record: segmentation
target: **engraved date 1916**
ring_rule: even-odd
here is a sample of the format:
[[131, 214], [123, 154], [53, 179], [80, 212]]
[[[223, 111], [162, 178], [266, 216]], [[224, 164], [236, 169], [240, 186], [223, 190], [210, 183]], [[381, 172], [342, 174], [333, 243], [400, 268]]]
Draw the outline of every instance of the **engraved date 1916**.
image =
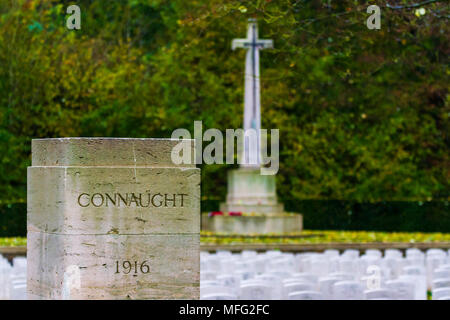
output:
[[141, 262], [137, 261], [116, 261], [115, 268], [116, 266], [116, 274], [122, 273], [123, 274], [131, 274], [129, 273], [137, 274], [141, 273], [142, 274], [147, 274], [150, 272], [150, 268], [146, 261]]

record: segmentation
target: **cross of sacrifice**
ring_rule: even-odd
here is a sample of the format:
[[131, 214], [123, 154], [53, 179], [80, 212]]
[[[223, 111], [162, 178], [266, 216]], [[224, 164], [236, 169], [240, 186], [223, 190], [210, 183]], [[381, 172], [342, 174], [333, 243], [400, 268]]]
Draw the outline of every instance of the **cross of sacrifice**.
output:
[[[244, 130], [245, 134], [244, 143], [244, 153], [242, 166], [249, 167], [259, 167], [261, 164], [261, 142], [260, 131], [261, 127], [260, 90], [259, 50], [273, 48], [273, 40], [268, 40], [258, 39], [258, 28], [256, 19], [249, 19], [247, 37], [246, 39], [234, 39], [232, 42], [232, 50], [239, 48], [243, 48], [247, 50], [246, 58], [245, 81], [244, 110]], [[257, 135], [250, 136], [253, 132]]]

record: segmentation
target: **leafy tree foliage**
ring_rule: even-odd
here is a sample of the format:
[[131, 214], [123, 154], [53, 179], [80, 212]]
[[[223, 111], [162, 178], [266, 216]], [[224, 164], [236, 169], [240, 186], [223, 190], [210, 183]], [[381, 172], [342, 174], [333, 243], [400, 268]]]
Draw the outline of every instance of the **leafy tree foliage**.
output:
[[[10, 0], [0, 2], [0, 198], [6, 200], [25, 198], [26, 191], [26, 168], [30, 163], [30, 138], [43, 137], [90, 136], [145, 137], [169, 137], [174, 129], [183, 127], [193, 130], [193, 120], [203, 120], [204, 128], [238, 128], [242, 126], [244, 51], [231, 52], [231, 39], [245, 36], [247, 18], [259, 18], [261, 37], [274, 39], [275, 49], [262, 52], [262, 120], [264, 128], [279, 128], [281, 139], [281, 166], [278, 178], [278, 188], [281, 199], [348, 199], [370, 201], [382, 200], [447, 199], [449, 187], [449, 74], [448, 7], [445, 1], [412, 1], [260, 0], [256, 1], [220, 0], [128, 0], [102, 1]], [[224, 198], [227, 172], [229, 166], [203, 166], [203, 195], [207, 198]], [[65, 26], [67, 4], [79, 4], [82, 12], [81, 31], [70, 31]], [[368, 30], [366, 7], [377, 3], [382, 9], [381, 30]]]

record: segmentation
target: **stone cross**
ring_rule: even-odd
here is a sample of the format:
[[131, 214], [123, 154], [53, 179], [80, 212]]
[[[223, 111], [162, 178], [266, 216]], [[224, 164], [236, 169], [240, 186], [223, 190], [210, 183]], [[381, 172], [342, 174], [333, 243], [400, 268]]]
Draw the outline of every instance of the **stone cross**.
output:
[[244, 113], [244, 131], [247, 133], [249, 129], [254, 129], [256, 136], [252, 146], [247, 135], [244, 142], [244, 154], [243, 165], [259, 167], [261, 163], [260, 133], [261, 125], [260, 96], [260, 82], [259, 59], [259, 50], [273, 48], [273, 41], [258, 39], [258, 29], [256, 19], [249, 19], [248, 30], [246, 39], [234, 39], [232, 42], [232, 49], [241, 48], [247, 49], [246, 59], [245, 82]]

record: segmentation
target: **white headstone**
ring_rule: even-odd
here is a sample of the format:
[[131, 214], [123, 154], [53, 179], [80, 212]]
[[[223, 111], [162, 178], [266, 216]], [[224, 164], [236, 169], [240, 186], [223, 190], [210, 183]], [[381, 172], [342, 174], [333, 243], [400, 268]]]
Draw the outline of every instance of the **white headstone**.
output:
[[269, 285], [260, 283], [255, 283], [251, 284], [247, 284], [241, 285], [240, 290], [240, 299], [245, 300], [268, 300], [272, 299], [272, 291], [273, 289]]
[[386, 282], [386, 287], [394, 292], [396, 301], [397, 300], [414, 300], [415, 298], [415, 285], [411, 281], [405, 280], [391, 280]]
[[293, 292], [289, 294], [288, 299], [291, 300], [323, 300], [323, 296], [322, 295], [320, 292], [312, 291], [301, 291], [297, 292]]
[[334, 284], [340, 281], [342, 281], [343, 280], [335, 277], [324, 277], [319, 279], [319, 290], [322, 294], [325, 300], [330, 300], [334, 298], [333, 289]]
[[233, 294], [225, 293], [213, 293], [201, 297], [202, 300], [237, 300], [237, 296]]
[[231, 288], [223, 286], [207, 285], [206, 286], [202, 285], [200, 287], [200, 298], [202, 298], [207, 295], [221, 293], [219, 294], [225, 293], [230, 294], [234, 294]]
[[396, 249], [386, 249], [385, 252], [385, 257], [400, 258], [404, 257], [403, 256], [402, 252], [400, 250]]
[[355, 281], [339, 281], [341, 282], [336, 282], [333, 287], [334, 299], [341, 300], [363, 300], [364, 297], [363, 292], [363, 287], [359, 282]]
[[404, 279], [412, 281], [415, 285], [415, 300], [427, 300], [427, 282], [426, 271], [424, 267], [418, 266], [408, 266], [403, 268], [403, 275], [398, 278], [400, 279]]
[[433, 290], [440, 288], [450, 288], [450, 278], [439, 278], [441, 279], [437, 279], [433, 280], [432, 285]]
[[394, 292], [392, 290], [386, 289], [375, 289], [373, 290], [366, 290], [364, 293], [365, 299], [367, 300], [380, 299], [380, 298], [387, 299], [391, 300], [395, 298]]
[[450, 288], [445, 288], [439, 288], [432, 291], [432, 299], [434, 300], [438, 300], [443, 297], [450, 296]]
[[316, 290], [316, 286], [314, 284], [306, 282], [288, 282], [283, 285], [283, 296], [285, 299], [288, 298], [289, 294], [293, 292], [306, 291], [314, 291]]

